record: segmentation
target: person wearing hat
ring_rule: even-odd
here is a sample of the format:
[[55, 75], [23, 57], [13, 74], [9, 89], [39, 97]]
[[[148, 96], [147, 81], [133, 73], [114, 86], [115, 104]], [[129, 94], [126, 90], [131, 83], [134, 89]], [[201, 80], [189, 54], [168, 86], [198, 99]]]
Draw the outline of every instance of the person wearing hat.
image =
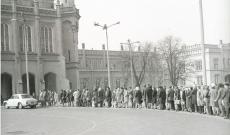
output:
[[224, 86], [224, 94], [222, 99], [222, 103], [224, 107], [225, 111], [225, 119], [229, 119], [229, 115], [230, 103], [230, 94], [229, 83], [225, 83]]
[[219, 110], [218, 105], [215, 101], [215, 100], [217, 97], [218, 91], [216, 85], [213, 83], [211, 83], [210, 94], [210, 105], [214, 116], [215, 115], [219, 115]]

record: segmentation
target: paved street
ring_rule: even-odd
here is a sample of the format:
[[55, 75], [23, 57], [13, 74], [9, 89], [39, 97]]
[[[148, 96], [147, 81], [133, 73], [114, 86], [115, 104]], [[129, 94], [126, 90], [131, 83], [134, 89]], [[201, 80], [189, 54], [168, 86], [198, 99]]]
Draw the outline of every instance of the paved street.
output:
[[24, 109], [20, 110], [16, 109], [11, 109], [7, 110], [2, 108], [1, 114], [2, 120], [1, 126], [1, 131], [2, 135], [93, 135], [145, 135], [149, 134], [160, 135], [230, 135], [230, 120], [224, 120], [223, 118], [182, 112], [173, 112], [156, 110], [136, 109], [118, 109], [96, 108], [90, 108], [50, 107], [52, 108]]

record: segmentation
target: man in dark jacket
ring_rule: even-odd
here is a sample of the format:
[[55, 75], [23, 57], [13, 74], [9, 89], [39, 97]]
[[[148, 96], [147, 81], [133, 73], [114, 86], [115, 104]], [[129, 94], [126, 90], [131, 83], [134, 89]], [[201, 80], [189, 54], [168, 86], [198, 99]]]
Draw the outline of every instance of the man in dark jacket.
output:
[[153, 96], [152, 100], [153, 108], [156, 109], [157, 103], [157, 91], [155, 87], [152, 88], [153, 91], [152, 98]]
[[100, 88], [98, 88], [98, 105], [99, 107], [103, 107], [104, 95], [104, 93], [102, 89]]
[[164, 91], [163, 87], [161, 85], [158, 89], [158, 93], [157, 91], [158, 95], [157, 93], [158, 97], [159, 109], [162, 110], [163, 110], [165, 105], [163, 104], [165, 104], [166, 94]]
[[147, 108], [151, 109], [149, 108], [152, 108], [152, 101], [153, 95], [152, 97], [153, 93], [152, 86], [148, 84], [148, 86], [146, 90], [146, 96], [145, 100], [146, 98]]
[[107, 87], [105, 93], [105, 99], [108, 105], [108, 107], [111, 107], [112, 95], [112, 93], [109, 87]]
[[167, 96], [167, 100], [169, 101], [167, 101], [169, 106], [168, 107], [169, 110], [172, 110], [174, 107], [174, 91], [171, 85], [169, 88], [169, 90]]

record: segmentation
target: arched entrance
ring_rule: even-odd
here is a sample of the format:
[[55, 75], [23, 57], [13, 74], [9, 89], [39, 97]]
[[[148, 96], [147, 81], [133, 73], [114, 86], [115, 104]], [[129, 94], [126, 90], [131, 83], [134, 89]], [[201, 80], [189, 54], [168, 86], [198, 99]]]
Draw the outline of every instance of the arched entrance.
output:
[[225, 82], [226, 82], [230, 83], [230, 74], [229, 74], [225, 76]]
[[[35, 76], [33, 74], [29, 73], [29, 81], [30, 95], [36, 94], [35, 91]], [[22, 77], [23, 93], [27, 93], [27, 83], [26, 74], [23, 74]]]
[[5, 100], [11, 97], [12, 95], [12, 77], [11, 75], [7, 73], [3, 73], [2, 75], [1, 73], [1, 99], [4, 100]]
[[56, 91], [56, 74], [54, 73], [50, 73], [52, 72], [45, 74], [44, 78], [45, 84], [45, 89], [52, 90]]

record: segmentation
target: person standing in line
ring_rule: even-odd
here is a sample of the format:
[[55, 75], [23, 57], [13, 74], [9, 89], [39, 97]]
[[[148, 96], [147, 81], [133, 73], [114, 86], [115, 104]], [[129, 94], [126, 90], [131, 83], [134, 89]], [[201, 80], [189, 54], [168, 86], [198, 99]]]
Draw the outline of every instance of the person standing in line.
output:
[[127, 88], [124, 88], [124, 108], [128, 108], [129, 97], [128, 96], [128, 92]]
[[115, 108], [116, 108], [116, 90], [115, 88], [112, 92], [112, 107]]
[[187, 90], [183, 87], [181, 87], [180, 98], [181, 96], [181, 109], [182, 111], [186, 111], [186, 91], [184, 90]]
[[109, 87], [107, 87], [105, 93], [105, 98], [107, 106], [107, 107], [111, 107], [112, 97], [112, 93]]
[[129, 87], [128, 92], [128, 108], [133, 108], [133, 92], [132, 87]]
[[97, 107], [98, 99], [98, 89], [96, 87], [93, 92], [92, 101], [92, 107]]
[[152, 87], [149, 83], [146, 91], [146, 95], [145, 93], [146, 97], [145, 98], [146, 100], [147, 108], [150, 109], [152, 108], [152, 105], [153, 93]]
[[188, 112], [192, 112], [191, 106], [192, 94], [192, 90], [189, 88], [187, 88], [186, 91], [186, 107]]
[[178, 87], [175, 87], [174, 97], [175, 109], [177, 111], [179, 111], [180, 102], [181, 98], [180, 95], [180, 91]]
[[170, 110], [173, 110], [173, 105], [174, 95], [174, 91], [172, 86], [170, 86], [167, 94], [167, 98], [168, 108], [166, 109]]
[[157, 108], [157, 89], [154, 87], [152, 87], [153, 92], [152, 97], [152, 108], [155, 109]]
[[99, 86], [98, 91], [98, 105], [99, 107], [103, 107], [104, 95], [103, 91]]
[[214, 116], [215, 114], [215, 116], [219, 115], [219, 110], [217, 102], [215, 102], [216, 97], [217, 99], [218, 90], [215, 85], [214, 83], [211, 84], [210, 93], [210, 105]]
[[210, 115], [211, 114], [210, 109], [210, 92], [208, 86], [205, 86], [204, 93], [204, 102], [205, 104], [204, 109], [205, 113]]
[[219, 85], [218, 83], [218, 90], [217, 99], [216, 97], [215, 102], [217, 102], [220, 110], [220, 116], [223, 117], [225, 116], [225, 110], [223, 104], [222, 106], [222, 101], [224, 94], [224, 86], [221, 82]]
[[224, 95], [222, 101], [223, 107], [224, 105], [225, 113], [225, 117], [223, 118], [228, 119], [230, 118], [229, 116], [230, 116], [229, 112], [230, 106], [230, 94], [229, 83], [225, 83], [224, 86]]
[[56, 91], [54, 91], [54, 106], [57, 106], [58, 102], [58, 95]]
[[137, 86], [135, 89], [135, 96], [136, 108], [140, 108], [139, 109], [141, 108], [142, 100], [142, 94], [140, 88]]
[[164, 91], [162, 86], [158, 87], [158, 99], [159, 109], [162, 110], [164, 109]]
[[197, 112], [197, 88], [195, 85], [192, 89], [192, 110], [193, 112]]
[[142, 106], [143, 108], [147, 108], [147, 104], [146, 99], [147, 95], [146, 97], [147, 89], [146, 85], [145, 84], [142, 90], [141, 89], [142, 95], [142, 101], [143, 99]]
[[197, 92], [197, 100], [198, 112], [200, 113], [204, 113], [204, 99], [203, 101], [204, 98], [202, 90], [203, 92], [203, 86], [202, 89], [199, 85]]

